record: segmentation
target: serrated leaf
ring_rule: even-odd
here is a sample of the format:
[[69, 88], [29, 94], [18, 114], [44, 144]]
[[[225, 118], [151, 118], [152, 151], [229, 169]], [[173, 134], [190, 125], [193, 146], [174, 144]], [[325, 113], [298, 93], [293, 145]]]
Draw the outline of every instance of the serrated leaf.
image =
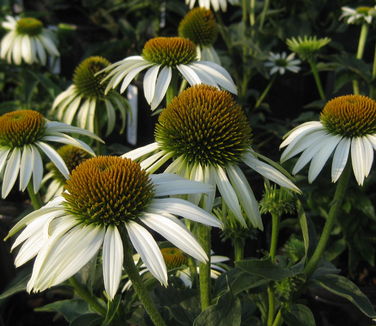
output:
[[317, 285], [322, 288], [323, 288], [332, 293], [344, 298], [348, 300], [352, 303], [361, 311], [366, 315], [371, 318], [376, 318], [376, 312], [372, 304], [366, 296], [360, 290], [355, 284], [345, 277], [338, 275], [330, 274], [326, 274], [328, 275], [321, 276], [312, 281]]
[[251, 258], [253, 259], [242, 260], [235, 263], [235, 266], [248, 273], [254, 275], [270, 280], [277, 281], [281, 280], [285, 278], [293, 276], [295, 273], [289, 269], [282, 267], [271, 262], [270, 258], [264, 259], [259, 259]]
[[71, 322], [78, 317], [82, 315], [87, 314], [91, 312], [88, 307], [88, 305], [85, 301], [78, 299], [69, 299], [65, 300], [57, 301], [35, 309], [36, 311], [49, 312], [57, 312], [61, 313], [68, 322]]

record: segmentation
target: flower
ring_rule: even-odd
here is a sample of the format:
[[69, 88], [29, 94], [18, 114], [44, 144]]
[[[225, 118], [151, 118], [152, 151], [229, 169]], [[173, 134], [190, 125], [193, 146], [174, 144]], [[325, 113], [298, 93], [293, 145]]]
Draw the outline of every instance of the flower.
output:
[[[243, 163], [267, 178], [287, 188], [299, 191], [297, 187], [286, 177], [277, 170], [259, 159], [260, 155], [251, 149], [251, 138], [252, 132], [247, 118], [241, 107], [234, 100], [230, 93], [219, 90], [214, 87], [206, 85], [197, 85], [186, 90], [172, 100], [160, 115], [155, 131], [156, 142], [134, 150], [122, 155], [134, 159], [141, 159], [141, 166], [148, 171], [153, 172], [171, 159], [175, 159], [168, 166], [165, 171], [174, 173], [196, 181], [203, 181], [212, 185], [219, 190], [225, 203], [244, 227], [248, 225], [243, 216], [243, 211], [253, 226], [262, 229], [263, 225], [255, 196], [239, 164]], [[214, 192], [204, 198], [204, 207], [209, 210], [213, 208]], [[194, 195], [188, 198], [196, 204], [200, 203], [202, 196]]]
[[[56, 196], [61, 194], [63, 192], [66, 181], [66, 179], [56, 167], [52, 163], [48, 163], [46, 166], [49, 171], [42, 180], [42, 184], [46, 183], [52, 179], [50, 183], [47, 188], [45, 196], [44, 201], [47, 202]], [[90, 158], [92, 156], [90, 154], [80, 148], [76, 147], [72, 145], [65, 145], [56, 150], [65, 163], [70, 173], [81, 163], [85, 160]]]
[[310, 160], [311, 162], [308, 174], [308, 182], [313, 182], [322, 169], [332, 153], [334, 153], [331, 171], [332, 182], [336, 182], [342, 173], [346, 165], [350, 152], [354, 175], [359, 185], [363, 184], [364, 180], [369, 174], [373, 161], [373, 152], [376, 147], [376, 103], [373, 99], [360, 95], [347, 95], [334, 98], [326, 104], [320, 116], [320, 121], [310, 121], [298, 126], [288, 133], [280, 147], [286, 147], [281, 157], [282, 162], [302, 152], [302, 154], [296, 163], [293, 169], [293, 174], [298, 173]]
[[278, 72], [278, 73], [282, 75], [284, 74], [286, 70], [296, 73], [300, 71], [300, 69], [299, 65], [301, 61], [297, 59], [293, 59], [295, 58], [295, 53], [292, 53], [287, 56], [286, 52], [279, 53], [275, 53], [271, 52], [269, 54], [268, 60], [264, 65], [267, 67], [271, 68], [270, 73], [271, 75]]
[[[199, 7], [203, 7], [209, 9], [210, 9], [210, 6], [212, 6], [215, 12], [216, 11], [222, 10], [224, 12], [228, 11], [227, 10], [227, 2], [231, 3], [229, 4], [234, 4], [238, 3], [238, 0], [198, 0]], [[185, 0], [186, 4], [192, 9], [194, 6], [196, 2], [196, 0]]]
[[176, 246], [199, 261], [206, 261], [207, 257], [204, 251], [182, 222], [173, 215], [178, 215], [198, 222], [218, 227], [220, 223], [210, 214], [189, 202], [182, 199], [165, 197], [170, 195], [196, 193], [212, 191], [211, 187], [202, 183], [193, 182], [171, 174], [148, 175], [137, 163], [131, 160], [113, 156], [100, 156], [86, 160], [74, 169], [65, 186], [66, 190], [62, 196], [56, 198], [40, 209], [28, 215], [15, 225], [7, 237], [12, 236], [24, 227], [12, 247], [13, 249], [23, 243], [15, 259], [15, 266], [20, 266], [36, 256], [31, 277], [27, 286], [27, 291], [42, 291], [64, 281], [75, 274], [93, 258], [102, 246], [103, 272], [104, 285], [109, 298], [113, 299], [117, 291], [122, 273], [123, 259], [123, 247], [122, 236], [128, 238], [149, 270], [163, 285], [167, 285], [167, 272], [164, 260], [156, 242], [151, 235], [141, 223], [159, 233]]
[[[185, 286], [191, 288], [192, 286], [192, 277], [190, 268], [187, 267], [188, 263], [188, 258], [183, 251], [178, 248], [174, 247], [167, 247], [161, 249], [162, 256], [166, 264], [167, 269], [173, 273], [173, 275], [181, 280]], [[222, 263], [227, 261], [230, 259], [228, 257], [215, 255], [212, 254], [210, 258], [210, 265], [211, 269], [210, 272], [211, 278], [216, 279], [221, 275], [221, 273], [227, 271], [223, 267]], [[146, 264], [141, 264], [139, 273], [142, 275], [149, 271], [148, 270], [145, 265]], [[125, 284], [122, 291], [130, 290], [132, 283], [129, 279]], [[140, 256], [136, 254], [133, 257], [135, 264], [139, 264]], [[199, 272], [199, 267], [196, 267], [198, 274]]]
[[52, 113], [56, 113], [57, 118], [69, 124], [71, 124], [75, 116], [79, 127], [87, 129], [94, 132], [95, 126], [95, 116], [100, 114], [100, 122], [107, 117], [107, 126], [106, 135], [109, 135], [114, 129], [116, 122], [116, 118], [115, 109], [120, 110], [122, 125], [121, 130], [125, 129], [126, 115], [128, 107], [128, 101], [115, 91], [111, 91], [106, 96], [104, 93], [104, 87], [101, 83], [101, 79], [107, 74], [96, 74], [101, 70], [109, 66], [110, 62], [104, 58], [99, 56], [95, 56], [84, 59], [76, 68], [73, 77], [73, 85], [69, 86], [68, 89], [58, 95], [54, 101], [52, 108]]
[[10, 63], [14, 62], [15, 64], [20, 65], [23, 61], [28, 64], [39, 63], [46, 66], [47, 58], [47, 54], [54, 56], [58, 56], [60, 55], [57, 49], [55, 38], [50, 30], [43, 28], [43, 23], [38, 19], [29, 17], [27, 18], [15, 18], [10, 16], [6, 16], [6, 21], [2, 23], [2, 26], [9, 31], [2, 39], [0, 45], [0, 57]]
[[31, 110], [20, 110], [3, 114], [0, 118], [0, 172], [4, 171], [2, 183], [2, 198], [6, 198], [14, 185], [19, 174], [19, 187], [20, 191], [24, 191], [33, 176], [33, 188], [35, 193], [39, 191], [43, 174], [43, 166], [41, 153], [46, 154], [51, 161], [64, 176], [68, 179], [69, 172], [64, 162], [58, 153], [50, 146], [45, 142], [50, 141], [73, 145], [82, 149], [93, 155], [95, 155], [91, 148], [85, 143], [64, 133], [73, 133], [80, 134], [99, 139], [91, 133], [85, 130], [58, 122], [52, 122], [45, 119], [39, 112]]
[[300, 37], [293, 37], [286, 40], [286, 44], [287, 44], [290, 50], [296, 53], [304, 60], [309, 60], [323, 47], [329, 43], [331, 39], [326, 37], [324, 38], [319, 38], [319, 39], [315, 36], [306, 36]]
[[143, 70], [148, 69], [144, 77], [143, 82], [145, 98], [150, 105], [152, 110], [156, 109], [165, 95], [168, 87], [171, 81], [173, 68], [176, 68], [188, 82], [192, 85], [203, 83], [218, 87], [219, 86], [237, 95], [237, 90], [229, 73], [221, 66], [213, 62], [196, 60], [196, 45], [190, 40], [179, 37], [158, 37], [149, 40], [145, 45], [141, 56], [131, 56], [108, 67], [103, 70], [105, 72], [110, 71], [108, 75], [101, 81], [103, 82], [110, 78], [105, 91], [106, 92], [115, 87], [123, 80], [119, 93], [123, 93], [135, 76]]
[[345, 6], [341, 8], [342, 10], [342, 14], [339, 19], [345, 18], [347, 24], [366, 23], [371, 24], [373, 18], [376, 14], [376, 6], [372, 7], [362, 6], [355, 9], [350, 8], [350, 7]]
[[220, 60], [216, 52], [213, 47], [218, 35], [218, 27], [213, 12], [209, 9], [197, 7], [187, 13], [181, 21], [178, 28], [179, 36], [189, 39], [197, 45], [197, 55], [200, 60], [205, 60], [214, 62], [220, 65]]

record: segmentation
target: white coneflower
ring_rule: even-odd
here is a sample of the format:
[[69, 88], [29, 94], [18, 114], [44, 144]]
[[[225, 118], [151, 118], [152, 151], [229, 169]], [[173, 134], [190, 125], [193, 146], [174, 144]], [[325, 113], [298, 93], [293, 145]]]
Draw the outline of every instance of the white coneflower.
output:
[[[64, 281], [76, 273], [91, 260], [96, 253], [102, 248], [104, 287], [110, 299], [114, 298], [120, 282], [123, 265], [123, 240], [128, 238], [149, 270], [163, 285], [167, 285], [167, 269], [158, 245], [144, 225], [159, 233], [176, 246], [199, 261], [204, 261], [208, 259], [204, 251], [182, 222], [173, 215], [178, 215], [202, 223], [219, 227], [219, 222], [211, 215], [189, 202], [181, 199], [165, 197], [171, 195], [207, 192], [212, 191], [212, 187], [203, 183], [193, 182], [171, 174], [148, 175], [137, 163], [131, 160], [113, 156], [101, 156], [84, 161], [72, 173], [66, 184], [66, 190], [61, 197], [57, 197], [42, 208], [28, 215], [15, 225], [8, 237], [24, 228], [15, 241], [13, 249], [23, 243], [15, 260], [16, 266], [20, 266], [36, 256], [32, 274], [27, 286], [27, 291], [42, 291]], [[124, 248], [129, 251], [130, 247]]]
[[[224, 12], [228, 11], [227, 10], [227, 3], [234, 4], [238, 3], [240, 1], [236, 0], [198, 0], [198, 3], [199, 7], [203, 7], [208, 9], [212, 6], [215, 12], [220, 10]], [[185, 0], [186, 4], [192, 9], [194, 6], [196, 2], [196, 0]]]
[[[56, 167], [52, 163], [48, 163], [46, 166], [49, 171], [42, 180], [42, 184], [48, 184], [44, 198], [44, 202], [49, 202], [52, 198], [62, 194], [66, 181], [66, 179]], [[65, 163], [70, 174], [80, 163], [87, 159], [92, 157], [90, 154], [80, 148], [76, 147], [72, 145], [65, 145], [56, 150]]]
[[346, 6], [345, 6], [341, 8], [342, 10], [342, 14], [339, 19], [345, 19], [345, 20], [347, 24], [366, 23], [371, 24], [372, 22], [373, 17], [376, 16], [376, 6], [372, 7], [365, 6], [361, 6], [354, 9]]
[[220, 64], [220, 60], [213, 46], [218, 36], [218, 27], [213, 13], [211, 10], [204, 8], [194, 8], [186, 14], [179, 24], [178, 30], [179, 36], [189, 39], [197, 45], [197, 55], [200, 60], [211, 61]]
[[332, 182], [336, 182], [342, 174], [348, 160], [349, 155], [351, 155], [352, 168], [356, 179], [359, 185], [363, 184], [364, 180], [370, 172], [376, 147], [376, 102], [372, 99], [365, 96], [357, 95], [347, 95], [334, 98], [326, 104], [320, 116], [320, 121], [315, 121], [307, 122], [295, 128], [287, 134], [285, 139], [280, 147], [287, 147], [282, 154], [281, 161], [285, 161], [290, 158], [302, 152], [302, 154], [296, 163], [293, 170], [293, 174], [297, 173], [309, 162], [311, 162], [308, 174], [308, 181], [313, 182], [324, 166], [330, 156], [334, 153], [331, 171]]
[[109, 61], [102, 57], [94, 56], [83, 60], [76, 68], [73, 77], [73, 84], [66, 90], [57, 96], [52, 107], [52, 113], [56, 113], [57, 118], [69, 124], [76, 118], [76, 122], [79, 127], [87, 129], [94, 132], [95, 126], [95, 117], [99, 115], [98, 124], [103, 121], [107, 120], [107, 124], [106, 135], [109, 135], [115, 127], [116, 123], [116, 110], [120, 111], [121, 121], [121, 133], [125, 126], [128, 103], [125, 98], [120, 95], [116, 91], [112, 91], [105, 95], [104, 92], [104, 85], [101, 84], [101, 79], [107, 74], [96, 74], [110, 65]]
[[21, 110], [3, 114], [0, 118], [0, 173], [3, 172], [2, 189], [1, 197], [5, 198], [13, 187], [19, 174], [19, 190], [24, 191], [28, 185], [32, 177], [33, 179], [33, 188], [35, 193], [39, 191], [43, 174], [43, 166], [41, 153], [45, 153], [52, 162], [66, 179], [70, 173], [60, 155], [46, 142], [57, 142], [65, 144], [70, 144], [80, 148], [94, 155], [94, 153], [88, 145], [77, 139], [65, 134], [66, 133], [72, 133], [85, 135], [93, 138], [97, 138], [95, 135], [85, 130], [58, 122], [49, 121], [44, 118], [39, 112], [30, 110]]
[[199, 84], [203, 83], [217, 87], [221, 87], [237, 95], [237, 90], [231, 77], [225, 69], [216, 63], [208, 61], [196, 61], [197, 53], [196, 46], [193, 42], [187, 39], [179, 37], [158, 37], [150, 40], [145, 44], [142, 52], [142, 56], [131, 56], [113, 64], [102, 71], [109, 72], [102, 82], [109, 80], [106, 88], [106, 92], [115, 87], [121, 83], [120, 93], [123, 93], [133, 79], [142, 71], [147, 69], [143, 81], [144, 94], [146, 99], [152, 110], [156, 109], [163, 99], [171, 82], [173, 71], [178, 70], [184, 78], [191, 85]]
[[[217, 188], [226, 204], [243, 226], [247, 226], [243, 213], [254, 227], [264, 229], [256, 199], [246, 177], [238, 165], [242, 162], [263, 176], [285, 187], [298, 191], [297, 187], [286, 177], [276, 169], [259, 159], [259, 155], [251, 147], [251, 136], [252, 132], [247, 118], [242, 109], [234, 100], [231, 94], [207, 85], [197, 85], [186, 90], [172, 100], [160, 115], [156, 129], [156, 142], [124, 154], [124, 158], [141, 159], [141, 166], [147, 170], [152, 172], [173, 158], [175, 160], [166, 168], [166, 172], [172, 172], [191, 179], [212, 184]], [[207, 199], [207, 208], [211, 210], [214, 198], [214, 192]], [[196, 203], [200, 202], [202, 196], [193, 196], [189, 199]]]
[[[192, 286], [192, 277], [190, 268], [188, 266], [188, 257], [183, 251], [178, 248], [174, 247], [161, 248], [161, 252], [167, 268], [170, 271], [172, 271], [173, 275], [181, 280], [185, 286], [191, 288]], [[226, 271], [225, 267], [223, 263], [230, 260], [228, 257], [211, 254], [210, 259], [210, 275], [212, 279], [217, 279], [222, 273]], [[135, 264], [140, 264], [140, 270], [139, 269], [140, 276], [148, 272], [148, 270], [145, 265], [140, 263], [140, 256], [137, 254], [133, 256]], [[130, 290], [132, 283], [129, 279], [125, 284], [122, 291]], [[199, 267], [197, 267], [197, 272], [199, 272]]]
[[58, 50], [57, 50], [55, 38], [52, 31], [44, 28], [42, 22], [35, 18], [15, 18], [10, 16], [6, 16], [6, 21], [1, 24], [8, 32], [1, 41], [0, 46], [0, 57], [10, 63], [14, 63], [20, 65], [23, 61], [28, 64], [39, 63], [46, 66], [47, 60], [47, 55], [56, 56], [60, 55]]
[[287, 56], [286, 52], [278, 53], [269, 52], [268, 60], [264, 65], [270, 69], [270, 73], [271, 75], [277, 73], [283, 75], [287, 70], [296, 73], [300, 71], [300, 67], [299, 66], [301, 62], [300, 60], [296, 59], [295, 58], [295, 53], [292, 53]]

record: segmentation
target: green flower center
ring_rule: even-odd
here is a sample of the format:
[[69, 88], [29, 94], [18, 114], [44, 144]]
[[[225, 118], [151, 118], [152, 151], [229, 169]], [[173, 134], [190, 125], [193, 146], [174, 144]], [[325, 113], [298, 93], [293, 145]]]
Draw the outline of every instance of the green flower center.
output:
[[[79, 148], [72, 145], [65, 145], [60, 147], [57, 151], [60, 156], [64, 161], [70, 173], [81, 163], [87, 159], [91, 158], [91, 155], [85, 151]], [[54, 164], [48, 162], [47, 167], [53, 174], [54, 178], [60, 182], [60, 183], [65, 185], [66, 179], [56, 167]]]
[[93, 56], [95, 57], [90, 57], [82, 61], [76, 68], [73, 77], [73, 82], [74, 84], [82, 95], [89, 98], [100, 98], [104, 96], [104, 91], [106, 84], [101, 84], [101, 80], [105, 77], [105, 73], [95, 74], [110, 65], [110, 62], [106, 59], [102, 57], [98, 56]]
[[161, 252], [166, 264], [167, 268], [170, 269], [178, 268], [184, 266], [182, 265], [187, 265], [188, 261], [187, 257], [182, 250], [173, 247], [171, 248], [165, 248], [161, 249]]
[[43, 115], [36, 111], [30, 110], [21, 110], [3, 114], [0, 118], [0, 146], [11, 147], [11, 148], [18, 147], [23, 147], [24, 145], [31, 144], [39, 140], [42, 135], [44, 131], [45, 121]]
[[376, 133], [376, 103], [373, 99], [360, 95], [348, 95], [337, 97], [329, 101], [325, 106], [320, 116], [321, 122], [330, 133], [337, 134], [346, 137], [358, 137]]
[[242, 109], [234, 100], [231, 94], [225, 91], [221, 91], [214, 87], [206, 85], [197, 85], [186, 90], [172, 100], [162, 112], [156, 127], [156, 139], [163, 149], [173, 153], [175, 157], [183, 156], [188, 163], [198, 163], [204, 166], [224, 166], [230, 163], [239, 162], [243, 153], [248, 149], [251, 143], [252, 130], [249, 125], [248, 120]]
[[43, 27], [43, 23], [39, 20], [35, 18], [29, 18], [31, 17], [27, 18], [22, 18], [17, 21], [16, 29], [19, 34], [32, 36], [39, 35], [42, 31]]
[[86, 160], [75, 168], [66, 183], [66, 190], [69, 192], [62, 194], [66, 200], [66, 210], [75, 216], [84, 224], [117, 225], [132, 219], [136, 219], [146, 208], [154, 196], [153, 185], [145, 171], [141, 169], [139, 164], [131, 160], [113, 156], [100, 156]]
[[279, 67], [285, 67], [289, 64], [288, 63], [286, 59], [279, 59], [275, 60], [275, 65]]
[[329, 43], [332, 40], [329, 38], [321, 38], [319, 39], [315, 36], [312, 37], [306, 36], [302, 37], [287, 39], [286, 42], [290, 50], [296, 53], [304, 60], [310, 60], [316, 52]]
[[369, 11], [373, 9], [372, 7], [362, 6], [357, 8], [356, 7], [356, 12], [359, 14], [365, 15], [365, 16], [369, 14]]
[[203, 46], [207, 46], [212, 44], [216, 41], [218, 33], [218, 27], [213, 13], [208, 9], [198, 7], [188, 12], [182, 20], [179, 25], [178, 31], [179, 35], [192, 41], [196, 44]]
[[196, 45], [190, 40], [179, 37], [158, 37], [149, 40], [144, 46], [142, 53], [143, 58], [148, 61], [158, 64], [169, 66], [175, 66], [181, 64], [188, 64], [196, 60]]

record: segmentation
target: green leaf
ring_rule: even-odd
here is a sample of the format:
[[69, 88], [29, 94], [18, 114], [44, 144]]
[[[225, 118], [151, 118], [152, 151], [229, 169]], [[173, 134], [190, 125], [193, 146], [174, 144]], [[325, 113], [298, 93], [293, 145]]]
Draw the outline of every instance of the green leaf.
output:
[[106, 326], [111, 325], [111, 323], [117, 312], [121, 302], [121, 295], [116, 295], [118, 296], [115, 296], [114, 300], [108, 302], [107, 311], [105, 319], [102, 324], [102, 326]]
[[227, 292], [226, 294], [219, 298], [218, 303], [214, 305], [210, 306], [197, 317], [194, 322], [194, 326], [241, 326], [241, 303], [239, 298], [234, 297], [231, 292]]
[[78, 317], [85, 314], [90, 313], [90, 311], [86, 302], [80, 299], [69, 299], [65, 300], [57, 301], [35, 309], [36, 311], [49, 312], [57, 312], [61, 313], [68, 322], [71, 322]]
[[355, 284], [346, 278], [342, 276], [333, 274], [326, 274], [328, 275], [321, 276], [312, 281], [316, 284], [322, 288], [323, 288], [332, 293], [344, 298], [348, 300], [352, 303], [361, 311], [366, 315], [371, 318], [376, 318], [376, 312], [373, 307], [372, 303], [369, 300], [360, 290]]
[[10, 283], [8, 286], [0, 296], [0, 301], [5, 299], [16, 293], [26, 290], [27, 283], [30, 278], [32, 272], [28, 269], [22, 269]]
[[252, 275], [238, 268], [234, 268], [225, 273], [221, 274], [221, 276], [216, 280], [214, 290], [215, 296], [218, 296], [226, 292], [230, 287], [232, 294], [237, 295], [242, 292], [245, 291], [258, 288], [262, 286], [266, 286], [270, 281], [266, 279], [255, 275]]
[[253, 259], [242, 260], [235, 263], [236, 267], [237, 267], [250, 274], [259, 276], [265, 279], [276, 281], [282, 280], [282, 279], [293, 276], [295, 273], [289, 269], [282, 267], [271, 262], [270, 258], [264, 259], [259, 259], [251, 258]]
[[283, 308], [282, 312], [283, 320], [288, 326], [302, 326], [300, 325], [309, 326], [314, 326], [316, 325], [314, 317], [311, 311], [307, 306], [300, 304], [293, 304], [288, 310]]
[[88, 313], [90, 314], [85, 314], [78, 317], [73, 320], [69, 325], [70, 326], [84, 326], [82, 325], [89, 326], [94, 326], [101, 325], [101, 323], [103, 318], [102, 317], [98, 315], [93, 313]]

